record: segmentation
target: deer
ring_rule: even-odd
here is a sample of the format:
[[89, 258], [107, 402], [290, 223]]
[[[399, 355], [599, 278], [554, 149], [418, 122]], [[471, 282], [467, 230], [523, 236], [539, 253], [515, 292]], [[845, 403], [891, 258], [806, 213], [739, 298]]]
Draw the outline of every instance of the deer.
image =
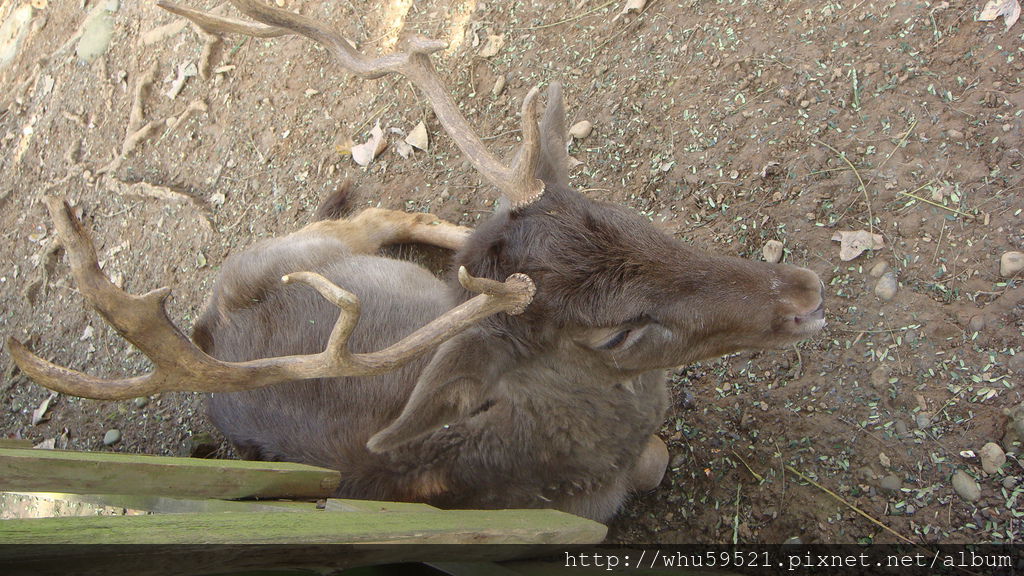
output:
[[[314, 222], [292, 234], [260, 242], [226, 260], [189, 340], [165, 315], [166, 287], [139, 297], [117, 290], [99, 269], [85, 229], [62, 200], [47, 199], [81, 292], [112, 326], [153, 361], [153, 372], [132, 378], [100, 379], [47, 362], [11, 337], [7, 345], [20, 369], [41, 385], [65, 393], [96, 398], [127, 398], [169, 390], [208, 391], [208, 416], [243, 458], [300, 462], [340, 470], [339, 497], [422, 502], [445, 508], [554, 508], [602, 522], [612, 519], [632, 495], [659, 487], [669, 463], [668, 446], [657, 436], [669, 405], [668, 370], [739, 351], [785, 347], [814, 336], [825, 326], [824, 284], [810, 268], [707, 253], [670, 235], [630, 208], [589, 198], [570, 185], [565, 108], [561, 84], [550, 83], [542, 118], [538, 119], [539, 86], [522, 99], [522, 143], [508, 163], [490, 153], [450, 96], [429, 56], [446, 43], [414, 36], [401, 51], [375, 58], [364, 56], [325, 23], [253, 0], [232, 0], [232, 5], [255, 22], [203, 12], [161, 0], [157, 4], [214, 34], [238, 33], [264, 38], [298, 33], [324, 46], [341, 68], [366, 79], [400, 73], [425, 95], [442, 127], [482, 177], [502, 193], [493, 214], [471, 231], [426, 214], [371, 208], [352, 216], [341, 214], [344, 192], [325, 202]], [[382, 246], [419, 242], [453, 250], [451, 275], [444, 281], [414, 263], [381, 255]]]

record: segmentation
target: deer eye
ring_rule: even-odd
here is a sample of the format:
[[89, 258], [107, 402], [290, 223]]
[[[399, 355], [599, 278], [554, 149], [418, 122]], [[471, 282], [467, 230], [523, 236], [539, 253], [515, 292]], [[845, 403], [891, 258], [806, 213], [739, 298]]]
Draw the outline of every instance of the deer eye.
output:
[[633, 329], [626, 329], [618, 332], [613, 335], [607, 340], [598, 346], [599, 349], [606, 350], [612, 350], [622, 346], [633, 332]]

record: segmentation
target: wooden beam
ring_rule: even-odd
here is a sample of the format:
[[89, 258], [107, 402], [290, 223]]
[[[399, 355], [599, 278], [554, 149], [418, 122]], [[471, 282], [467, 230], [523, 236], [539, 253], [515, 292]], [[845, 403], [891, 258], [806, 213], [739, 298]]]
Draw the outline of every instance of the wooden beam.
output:
[[332, 495], [341, 482], [340, 472], [294, 463], [196, 459], [111, 453], [18, 449], [0, 449], [0, 490], [24, 492], [49, 492], [87, 494], [124, 494], [192, 498], [218, 498], [223, 499], [264, 498], [318, 499]]
[[[386, 543], [453, 544], [593, 544], [603, 540], [607, 530], [603, 524], [553, 510], [418, 510], [412, 511], [331, 513], [326, 511], [294, 513], [255, 512], [79, 517], [6, 520], [0, 523], [0, 542], [7, 544], [176, 544], [208, 545], [215, 544], [327, 544]], [[0, 552], [17, 555], [17, 547], [5, 546]]]

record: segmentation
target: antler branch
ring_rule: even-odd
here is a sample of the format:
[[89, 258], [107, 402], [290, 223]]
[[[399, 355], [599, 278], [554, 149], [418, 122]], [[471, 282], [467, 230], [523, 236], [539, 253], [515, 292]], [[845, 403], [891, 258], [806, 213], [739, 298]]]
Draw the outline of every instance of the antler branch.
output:
[[231, 0], [242, 13], [266, 25], [261, 26], [214, 14], [183, 7], [166, 0], [157, 0], [157, 6], [189, 19], [208, 32], [216, 34], [238, 33], [261, 37], [295, 34], [306, 36], [325, 47], [341, 66], [352, 73], [367, 79], [375, 79], [394, 72], [403, 75], [425, 95], [442, 125], [479, 173], [502, 192], [514, 208], [525, 206], [543, 195], [544, 184], [534, 177], [540, 156], [540, 139], [536, 116], [537, 87], [531, 90], [524, 100], [522, 111], [523, 142], [512, 166], [507, 166], [490, 153], [452, 99], [428, 56], [446, 46], [445, 42], [418, 37], [408, 40], [406, 51], [371, 59], [358, 52], [339, 34], [320, 23], [304, 16], [269, 6], [257, 0]]
[[224, 362], [209, 356], [192, 343], [168, 318], [163, 304], [171, 289], [162, 288], [140, 296], [128, 294], [113, 284], [101, 270], [89, 234], [65, 202], [48, 196], [45, 201], [69, 259], [74, 278], [83, 296], [120, 335], [141, 350], [154, 364], [153, 373], [122, 379], [101, 379], [56, 365], [37, 356], [18, 340], [9, 337], [7, 344], [12, 358], [20, 369], [39, 384], [65, 394], [98, 399], [124, 399], [166, 391], [226, 392], [252, 389], [283, 381], [327, 377], [372, 375], [387, 372], [415, 358], [484, 318], [500, 312], [519, 313], [528, 305], [535, 291], [533, 282], [523, 274], [513, 274], [504, 283], [474, 278], [460, 269], [460, 280], [466, 288], [479, 294], [384, 350], [363, 354], [352, 354], [348, 349], [348, 339], [358, 320], [359, 303], [357, 298], [318, 274], [300, 271], [284, 277], [283, 282], [300, 282], [310, 285], [341, 310], [325, 350], [318, 354], [268, 358], [242, 362]]

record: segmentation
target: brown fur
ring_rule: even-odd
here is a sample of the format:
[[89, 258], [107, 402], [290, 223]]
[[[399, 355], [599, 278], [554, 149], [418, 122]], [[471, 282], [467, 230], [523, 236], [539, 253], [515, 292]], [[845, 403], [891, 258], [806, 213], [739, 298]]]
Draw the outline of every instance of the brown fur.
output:
[[[420, 500], [444, 507], [553, 507], [604, 521], [613, 515], [630, 492], [656, 487], [669, 459], [663, 443], [655, 437], [668, 403], [664, 369], [742, 349], [785, 345], [812, 335], [822, 325], [822, 285], [814, 273], [806, 269], [707, 255], [669, 237], [629, 210], [588, 199], [568, 187], [561, 94], [552, 89], [543, 125], [545, 160], [537, 171], [548, 189], [539, 201], [515, 211], [503, 209], [474, 232], [454, 260], [474, 275], [501, 280], [515, 272], [527, 273], [537, 285], [536, 297], [522, 316], [496, 315], [441, 345], [434, 354], [384, 376], [291, 382], [255, 391], [212, 395], [209, 413], [216, 424], [246, 455], [308, 463], [340, 469], [344, 479], [340, 497]], [[227, 261], [194, 337], [214, 357], [233, 360], [321, 351], [338, 312], [306, 287], [280, 285], [279, 276], [298, 269], [313, 269], [358, 295], [364, 307], [352, 341], [355, 352], [382, 349], [470, 296], [453, 281], [448, 287], [417, 266], [372, 255], [380, 245], [403, 239], [404, 220], [388, 233], [390, 217], [381, 211], [370, 218], [320, 222], [285, 238], [262, 243]]]

